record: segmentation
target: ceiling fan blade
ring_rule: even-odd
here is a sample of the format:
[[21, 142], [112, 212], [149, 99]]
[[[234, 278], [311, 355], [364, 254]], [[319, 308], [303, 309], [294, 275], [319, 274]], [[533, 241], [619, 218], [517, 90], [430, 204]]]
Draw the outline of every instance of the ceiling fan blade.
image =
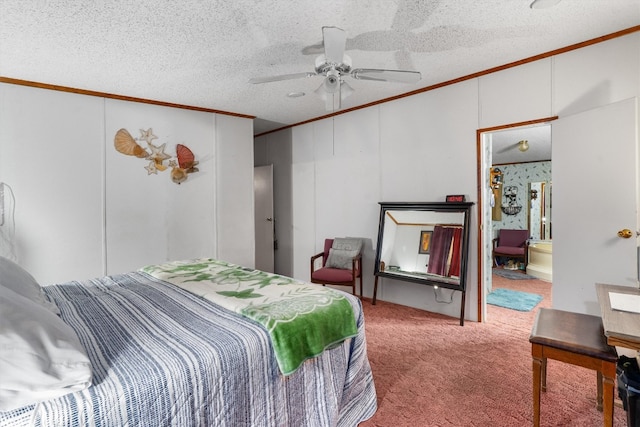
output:
[[323, 40], [325, 52], [325, 58], [328, 63], [341, 64], [343, 61], [346, 43], [346, 32], [337, 27], [326, 26], [322, 28], [323, 32]]
[[384, 81], [410, 83], [417, 83], [421, 78], [421, 73], [416, 71], [394, 70], [360, 68], [352, 70], [350, 74], [352, 78], [361, 80]]
[[317, 74], [313, 72], [304, 72], [300, 73], [297, 73], [281, 75], [265, 77], [253, 78], [249, 79], [249, 83], [256, 84], [295, 79], [303, 78], [312, 77], [316, 76]]

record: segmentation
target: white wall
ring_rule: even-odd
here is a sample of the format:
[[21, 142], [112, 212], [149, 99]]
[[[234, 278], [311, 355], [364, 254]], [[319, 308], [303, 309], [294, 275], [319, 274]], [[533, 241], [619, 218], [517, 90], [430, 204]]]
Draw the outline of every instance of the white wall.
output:
[[[446, 194], [466, 194], [469, 201], [477, 202], [476, 130], [478, 129], [581, 111], [627, 98], [640, 96], [640, 33], [623, 37], [420, 94], [295, 127], [292, 131], [292, 192], [294, 263], [294, 277], [309, 279], [309, 256], [321, 250], [323, 238], [350, 235], [370, 239], [365, 252], [365, 295], [371, 296], [373, 287], [373, 251], [376, 245], [380, 201], [443, 201]], [[460, 299], [454, 295], [453, 304], [437, 304], [432, 287], [386, 280], [381, 283], [378, 295], [379, 299], [458, 316]], [[477, 320], [478, 230], [476, 205], [472, 211], [467, 292], [467, 319]], [[579, 259], [554, 260], [554, 265], [579, 266]], [[557, 293], [554, 285], [554, 301], [572, 293], [570, 288]], [[554, 201], [554, 212], [563, 207]], [[270, 142], [256, 139], [256, 144]], [[572, 298], [581, 298], [577, 292]]]
[[[16, 232], [17, 260], [43, 284], [93, 277], [136, 269], [146, 264], [186, 258], [224, 256], [226, 260], [252, 266], [254, 261], [253, 230], [253, 129], [251, 120], [221, 115], [6, 84], [0, 84], [0, 182], [5, 182], [13, 188], [16, 199]], [[194, 152], [200, 169], [179, 186], [171, 181], [170, 170], [149, 175], [144, 168], [148, 161], [119, 153], [114, 148], [114, 134], [121, 128], [126, 128], [133, 137], [140, 137], [140, 129], [152, 129], [158, 139], [151, 141], [156, 145], [166, 144], [165, 153], [175, 158], [176, 143], [184, 144]]]
[[104, 271], [103, 223], [104, 219], [104, 100], [99, 98], [4, 84], [0, 84], [0, 180], [12, 186], [15, 197], [15, 237], [17, 261], [28, 269], [38, 281], [45, 283], [97, 276]]
[[253, 167], [253, 124], [252, 120], [223, 115], [216, 115], [216, 176], [217, 180], [215, 201], [217, 221], [217, 249], [216, 258], [252, 268], [255, 264], [254, 182]]
[[[107, 99], [105, 103], [106, 163], [106, 245], [108, 274], [130, 271], [138, 268], [142, 265], [160, 263], [170, 259], [183, 259], [214, 255], [216, 246], [214, 228], [213, 205], [215, 192], [214, 119], [213, 114]], [[114, 149], [113, 142], [116, 132], [123, 127], [134, 137], [140, 137], [140, 130], [152, 129], [157, 138], [151, 142], [157, 146], [165, 144], [165, 153], [175, 158], [176, 143], [184, 144], [191, 149], [199, 162], [197, 173], [190, 174], [184, 183], [177, 185], [170, 178], [170, 168], [150, 175], [145, 168], [150, 161], [122, 154]], [[142, 141], [141, 145], [146, 147], [146, 142]]]

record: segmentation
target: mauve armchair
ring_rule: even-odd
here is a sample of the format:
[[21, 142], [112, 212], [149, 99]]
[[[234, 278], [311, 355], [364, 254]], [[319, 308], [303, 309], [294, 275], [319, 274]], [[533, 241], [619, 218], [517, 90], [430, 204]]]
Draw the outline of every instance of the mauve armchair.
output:
[[528, 263], [528, 247], [529, 231], [527, 230], [513, 229], [500, 229], [497, 236], [493, 241], [493, 255], [494, 265], [499, 266], [497, 257], [502, 257], [518, 259], [522, 259], [524, 264], [525, 270]]
[[[336, 263], [328, 262], [331, 251], [338, 252], [333, 248], [334, 239], [325, 239], [323, 252], [313, 255], [310, 260], [311, 272], [311, 282], [316, 284], [329, 285], [348, 286], [352, 288], [352, 293], [356, 296], [356, 280], [359, 279], [360, 287], [360, 298], [362, 298], [363, 287], [362, 276], [362, 256], [360, 248], [357, 250], [357, 254], [348, 257], [348, 259], [338, 259]], [[316, 260], [322, 256], [322, 266], [317, 269]]]

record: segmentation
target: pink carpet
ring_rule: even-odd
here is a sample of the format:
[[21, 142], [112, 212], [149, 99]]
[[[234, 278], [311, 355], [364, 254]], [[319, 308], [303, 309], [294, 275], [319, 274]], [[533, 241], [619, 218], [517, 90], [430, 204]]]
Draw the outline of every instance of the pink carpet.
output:
[[[538, 280], [510, 280], [493, 275], [493, 286], [540, 294], [545, 298], [530, 312], [521, 312], [489, 305], [487, 323], [466, 322], [464, 327], [459, 326], [458, 319], [381, 301], [372, 307], [370, 300], [363, 301], [369, 355], [378, 397], [378, 410], [374, 417], [359, 425], [366, 427], [477, 426], [532, 426], [532, 372], [531, 347], [528, 340], [535, 314], [539, 307], [551, 307], [551, 284]], [[596, 372], [549, 359], [548, 364], [547, 392], [543, 394], [541, 404], [541, 426], [603, 426], [602, 413], [595, 409], [596, 385]], [[614, 406], [614, 426], [626, 427], [626, 414], [620, 406]], [[460, 301], [458, 292], [453, 301]]]

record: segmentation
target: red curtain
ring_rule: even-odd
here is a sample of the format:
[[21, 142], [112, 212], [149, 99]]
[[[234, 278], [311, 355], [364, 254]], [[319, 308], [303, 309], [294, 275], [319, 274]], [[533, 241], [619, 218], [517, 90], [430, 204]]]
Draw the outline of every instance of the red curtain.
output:
[[443, 276], [454, 276], [459, 277], [460, 272], [462, 227], [448, 227], [435, 225], [431, 239], [431, 247], [427, 272], [431, 274], [435, 274]]
[[453, 234], [453, 238], [451, 252], [451, 261], [448, 272], [448, 276], [460, 277], [461, 248], [461, 244], [462, 228], [454, 228]]
[[452, 228], [435, 225], [432, 236], [431, 247], [427, 272], [433, 274], [444, 276], [446, 275], [450, 249], [453, 236], [453, 230]]

